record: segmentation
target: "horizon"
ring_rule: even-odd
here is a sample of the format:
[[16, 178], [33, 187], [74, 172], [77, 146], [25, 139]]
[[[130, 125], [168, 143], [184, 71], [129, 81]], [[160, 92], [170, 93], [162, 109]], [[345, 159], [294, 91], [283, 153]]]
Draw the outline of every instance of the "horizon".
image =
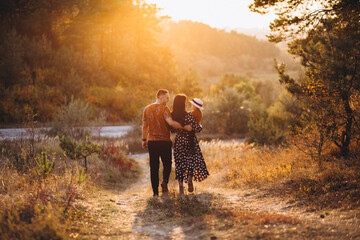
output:
[[229, 0], [225, 1], [213, 0], [199, 0], [195, 1], [185, 0], [145, 0], [146, 3], [152, 4], [156, 4], [157, 7], [161, 9], [158, 15], [165, 16], [169, 16], [172, 21], [178, 22], [182, 20], [187, 20], [204, 23], [214, 28], [221, 29], [228, 31], [237, 31], [237, 32], [255, 36], [261, 38], [267, 38], [264, 36], [270, 32], [269, 25], [271, 21], [275, 18], [274, 14], [270, 13], [263, 15], [249, 11], [251, 10], [247, 7], [252, 3], [252, 0]]

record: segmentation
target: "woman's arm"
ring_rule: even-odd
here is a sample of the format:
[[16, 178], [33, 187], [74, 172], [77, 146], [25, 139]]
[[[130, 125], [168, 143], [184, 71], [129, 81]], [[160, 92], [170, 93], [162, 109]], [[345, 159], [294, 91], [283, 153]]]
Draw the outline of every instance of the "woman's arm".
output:
[[194, 117], [190, 112], [189, 114], [189, 125], [191, 125], [192, 129], [193, 130], [197, 133], [201, 132], [202, 130], [202, 125], [201, 125], [198, 123], [197, 122]]
[[173, 133], [178, 133], [182, 130], [181, 129], [177, 128], [175, 128], [169, 125], [170, 129], [170, 132]]

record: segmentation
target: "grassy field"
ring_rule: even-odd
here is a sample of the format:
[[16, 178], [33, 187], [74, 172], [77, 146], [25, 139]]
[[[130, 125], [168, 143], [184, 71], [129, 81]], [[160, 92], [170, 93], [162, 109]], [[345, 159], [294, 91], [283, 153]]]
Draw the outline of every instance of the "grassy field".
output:
[[[83, 162], [69, 159], [62, 150], [57, 139], [49, 139], [35, 143], [34, 153], [47, 152], [47, 162], [56, 164], [52, 170], [45, 174], [38, 164], [25, 165], [29, 148], [29, 142], [25, 140], [15, 142], [1, 141], [2, 152], [0, 170], [0, 239], [97, 239], [106, 236], [121, 237], [133, 239], [165, 239], [172, 236], [207, 238], [222, 236], [228, 239], [233, 239], [234, 234], [246, 238], [269, 238], [282, 237], [292, 239], [304, 238], [335, 239], [344, 234], [345, 226], [338, 226], [331, 233], [321, 225], [311, 226], [317, 223], [316, 215], [325, 216], [331, 212], [333, 216], [338, 216], [332, 211], [348, 214], [351, 221], [356, 218], [360, 203], [360, 173], [359, 160], [355, 156], [348, 160], [327, 157], [322, 169], [306, 155], [294, 147], [258, 147], [241, 142], [213, 140], [200, 142], [210, 175], [203, 183], [195, 183], [195, 194], [188, 194], [183, 198], [179, 198], [177, 184], [171, 175], [170, 193], [167, 197], [159, 199], [151, 198], [148, 163], [146, 159], [136, 162], [130, 168], [122, 169], [114, 166], [97, 154], [88, 159], [88, 172], [84, 173]], [[286, 205], [305, 213], [314, 212], [314, 217], [307, 222], [304, 217], [287, 212], [280, 214], [276, 209], [278, 199], [283, 199]], [[105, 139], [97, 141], [103, 146], [115, 145], [124, 152], [133, 147], [126, 145], [126, 138], [113, 141]], [[348, 235], [354, 236], [358, 234], [355, 230]], [[336, 225], [340, 218], [334, 218]], [[176, 232], [180, 226], [181, 232]]]
[[88, 173], [84, 172], [83, 161], [73, 160], [67, 157], [59, 146], [59, 139], [49, 139], [36, 142], [34, 152], [39, 156], [45, 156], [38, 154], [46, 152], [46, 160], [49, 164], [54, 162], [54, 167], [44, 175], [43, 165], [34, 163], [29, 156], [30, 142], [23, 139], [17, 141], [1, 141], [0, 184], [0, 239], [67, 239], [72, 228], [77, 222], [81, 222], [88, 209], [76, 205], [80, 201], [86, 199], [100, 189], [108, 188], [122, 190], [130, 183], [136, 181], [140, 171], [136, 163], [130, 168], [121, 170], [96, 155], [92, 156], [88, 159]]
[[295, 147], [257, 147], [243, 143], [233, 142], [209, 141], [211, 142], [201, 142], [201, 146], [204, 154], [209, 171], [212, 175], [211, 181], [218, 184], [221, 184], [229, 188], [265, 188], [274, 195], [286, 197], [304, 206], [317, 209], [328, 208], [345, 208], [350, 209], [360, 207], [360, 162], [358, 156], [354, 155], [351, 159], [339, 159], [335, 157], [328, 156], [321, 170], [315, 161]]

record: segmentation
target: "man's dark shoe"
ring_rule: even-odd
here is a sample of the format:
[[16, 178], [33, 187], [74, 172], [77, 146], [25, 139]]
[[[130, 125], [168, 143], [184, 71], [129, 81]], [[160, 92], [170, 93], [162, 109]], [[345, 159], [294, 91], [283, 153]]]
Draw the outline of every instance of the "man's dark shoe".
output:
[[168, 193], [169, 191], [168, 190], [167, 183], [166, 182], [162, 182], [161, 185], [162, 189], [162, 193]]

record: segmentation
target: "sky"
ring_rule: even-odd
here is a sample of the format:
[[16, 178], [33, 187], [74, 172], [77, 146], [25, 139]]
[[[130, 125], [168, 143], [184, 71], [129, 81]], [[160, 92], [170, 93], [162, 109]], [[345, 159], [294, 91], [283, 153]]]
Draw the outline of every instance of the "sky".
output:
[[228, 30], [251, 30], [258, 29], [267, 31], [270, 22], [275, 18], [273, 14], [262, 15], [250, 11], [248, 7], [252, 0], [144, 0], [148, 3], [155, 3], [159, 8], [163, 8], [160, 15], [169, 15], [174, 21], [185, 20], [190, 20], [204, 23], [216, 28]]

